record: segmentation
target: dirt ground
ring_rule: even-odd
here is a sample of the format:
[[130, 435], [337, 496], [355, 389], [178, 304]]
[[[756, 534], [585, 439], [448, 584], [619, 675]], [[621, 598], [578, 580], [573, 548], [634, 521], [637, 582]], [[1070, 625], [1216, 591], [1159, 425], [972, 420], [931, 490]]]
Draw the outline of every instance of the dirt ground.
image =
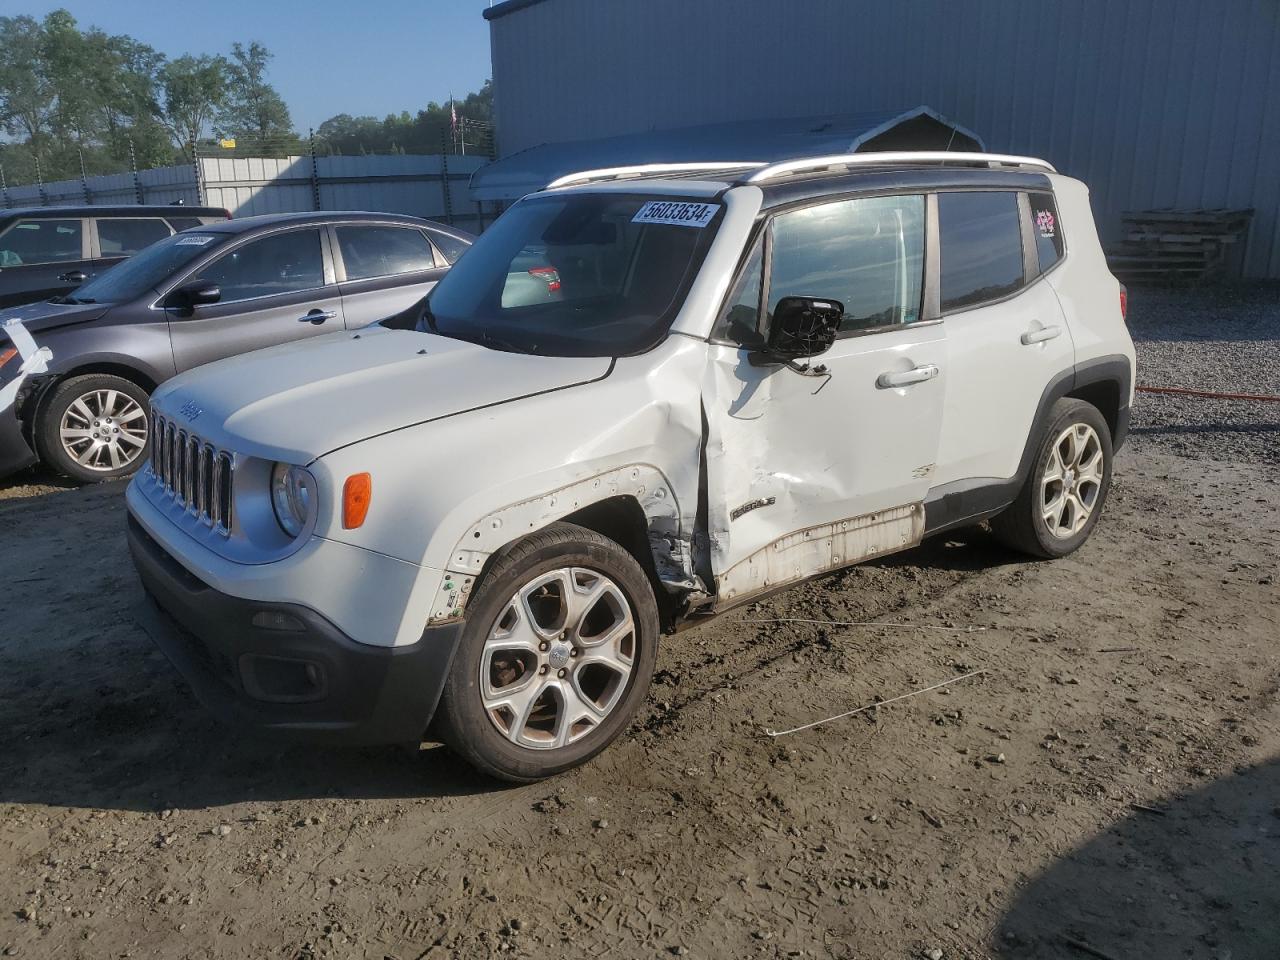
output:
[[[1098, 531], [1082, 551], [1062, 562], [1026, 563], [973, 529], [801, 587], [665, 642], [651, 699], [627, 735], [589, 766], [549, 783], [510, 789], [479, 779], [441, 749], [332, 750], [232, 736], [212, 723], [130, 616], [141, 595], [124, 546], [121, 485], [65, 490], [29, 474], [0, 490], [0, 727], [8, 734], [0, 762], [0, 956], [365, 958], [526, 957], [1114, 958], [1269, 958], [1280, 956], [1280, 596], [1276, 583], [1280, 512], [1275, 426], [1260, 438], [1271, 454], [1254, 463], [1215, 457], [1212, 430], [1178, 453], [1140, 416]], [[982, 676], [787, 737], [766, 734], [982, 669]], [[871, 623], [866, 626], [757, 621], [783, 618]]]

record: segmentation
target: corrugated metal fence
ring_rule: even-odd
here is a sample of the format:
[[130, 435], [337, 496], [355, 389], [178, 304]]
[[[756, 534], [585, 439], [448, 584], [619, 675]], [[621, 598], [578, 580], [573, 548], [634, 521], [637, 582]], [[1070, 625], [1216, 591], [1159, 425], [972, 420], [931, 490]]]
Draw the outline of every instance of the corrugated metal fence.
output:
[[448, 222], [477, 233], [492, 217], [472, 198], [468, 185], [471, 174], [486, 163], [488, 158], [456, 155], [353, 156], [349, 157], [201, 158], [195, 163], [130, 173], [7, 188], [0, 199], [5, 207], [83, 204], [171, 203], [180, 200], [188, 204], [224, 207], [237, 217], [271, 213], [319, 210], [365, 210], [402, 213]]

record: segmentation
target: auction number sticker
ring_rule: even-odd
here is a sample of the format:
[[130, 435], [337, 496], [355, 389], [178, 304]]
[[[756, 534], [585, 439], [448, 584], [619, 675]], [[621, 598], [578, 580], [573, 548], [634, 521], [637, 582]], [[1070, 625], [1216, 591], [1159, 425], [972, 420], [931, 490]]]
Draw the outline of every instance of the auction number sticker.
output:
[[653, 200], [645, 203], [633, 218], [632, 223], [644, 223], [688, 226], [702, 228], [708, 224], [719, 208], [719, 204]]
[[179, 236], [175, 245], [191, 245], [202, 246], [212, 241], [213, 237], [210, 235], [191, 235], [187, 236]]

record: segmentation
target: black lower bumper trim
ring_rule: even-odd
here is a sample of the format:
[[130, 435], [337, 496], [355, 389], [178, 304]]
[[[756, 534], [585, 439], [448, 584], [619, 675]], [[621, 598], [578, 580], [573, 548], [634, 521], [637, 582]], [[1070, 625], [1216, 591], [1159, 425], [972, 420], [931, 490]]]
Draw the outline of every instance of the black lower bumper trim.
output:
[[4, 410], [0, 410], [0, 478], [14, 473], [37, 462], [37, 457], [24, 437], [21, 425], [12, 406]]
[[364, 744], [418, 742], [423, 736], [437, 705], [462, 629], [462, 622], [428, 628], [418, 642], [404, 647], [376, 647], [354, 641], [319, 613], [299, 605], [246, 600], [221, 593], [195, 577], [164, 551], [131, 514], [128, 521], [128, 543], [148, 597], [139, 613], [140, 623], [191, 686], [198, 700], [219, 718], [232, 723], [328, 741]]

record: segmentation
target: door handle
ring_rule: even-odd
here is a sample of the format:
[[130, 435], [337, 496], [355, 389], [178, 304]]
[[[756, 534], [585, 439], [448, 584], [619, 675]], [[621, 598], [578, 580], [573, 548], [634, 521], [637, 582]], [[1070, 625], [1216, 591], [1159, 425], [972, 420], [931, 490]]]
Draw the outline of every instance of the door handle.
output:
[[308, 322], [317, 325], [334, 318], [337, 316], [336, 311], [323, 311], [318, 309], [314, 309], [298, 319], [299, 322]]
[[892, 388], [903, 387], [929, 380], [937, 377], [940, 371], [936, 364], [928, 364], [905, 371], [883, 373], [877, 378], [876, 385], [880, 388]]
[[1061, 327], [1057, 325], [1050, 325], [1037, 330], [1024, 332], [1021, 336], [1020, 340], [1023, 345], [1029, 345], [1050, 340], [1059, 336], [1062, 331]]
[[71, 283], [80, 284], [85, 282], [88, 278], [87, 274], [82, 271], [74, 270], [62, 274], [58, 276], [58, 280]]

